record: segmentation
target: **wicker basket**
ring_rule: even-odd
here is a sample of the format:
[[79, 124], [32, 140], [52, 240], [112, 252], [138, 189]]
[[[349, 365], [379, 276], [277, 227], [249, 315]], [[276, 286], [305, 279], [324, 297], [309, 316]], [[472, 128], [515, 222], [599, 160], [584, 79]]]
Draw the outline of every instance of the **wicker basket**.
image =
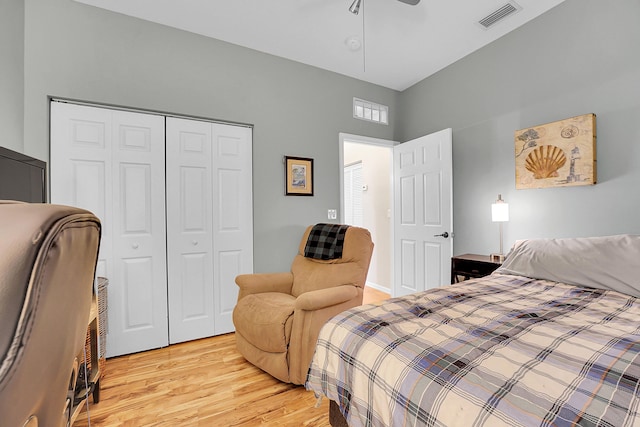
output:
[[[97, 277], [97, 292], [98, 314], [98, 368], [102, 376], [105, 372], [106, 360], [105, 356], [106, 352], [106, 338], [108, 322], [107, 321], [107, 293], [108, 279], [101, 277]], [[92, 351], [91, 350], [91, 337], [90, 328], [88, 326], [85, 341], [85, 346], [87, 370], [91, 370]]]
[[83, 361], [86, 361], [87, 369], [87, 371], [90, 371], [91, 367], [91, 340], [90, 327], [88, 327], [87, 330], [85, 341], [85, 354], [80, 354], [79, 357], [80, 363], [83, 363]]
[[108, 332], [108, 318], [107, 314], [108, 302], [108, 295], [107, 288], [109, 282], [107, 278], [101, 277], [97, 277], [97, 284], [98, 307], [99, 331], [99, 342], [98, 349], [99, 353], [98, 362], [101, 375], [104, 375], [106, 362], [106, 336]]

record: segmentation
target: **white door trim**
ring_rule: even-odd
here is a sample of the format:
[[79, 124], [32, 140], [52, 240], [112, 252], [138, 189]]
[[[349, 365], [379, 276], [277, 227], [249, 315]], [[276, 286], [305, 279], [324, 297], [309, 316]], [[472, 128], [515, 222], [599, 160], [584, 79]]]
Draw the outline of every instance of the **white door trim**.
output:
[[126, 106], [115, 104], [95, 102], [55, 96], [49, 96], [49, 101], [70, 104], [114, 110], [162, 116], [168, 118], [174, 118], [199, 121], [227, 125], [250, 128], [253, 129], [254, 125], [249, 123], [229, 121], [230, 120], [223, 120], [206, 117], [196, 116], [160, 110], [156, 110], [152, 109]]

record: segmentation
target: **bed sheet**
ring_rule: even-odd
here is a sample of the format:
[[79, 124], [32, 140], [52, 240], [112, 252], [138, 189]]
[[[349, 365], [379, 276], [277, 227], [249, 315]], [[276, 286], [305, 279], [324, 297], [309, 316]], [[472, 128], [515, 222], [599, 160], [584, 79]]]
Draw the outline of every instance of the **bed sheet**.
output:
[[482, 278], [389, 300], [383, 304], [358, 307], [333, 318], [322, 328], [306, 384], [306, 388], [337, 402], [350, 426], [617, 426], [640, 425], [638, 412], [640, 365], [640, 302], [634, 297], [613, 291], [594, 289], [511, 275], [495, 274]]

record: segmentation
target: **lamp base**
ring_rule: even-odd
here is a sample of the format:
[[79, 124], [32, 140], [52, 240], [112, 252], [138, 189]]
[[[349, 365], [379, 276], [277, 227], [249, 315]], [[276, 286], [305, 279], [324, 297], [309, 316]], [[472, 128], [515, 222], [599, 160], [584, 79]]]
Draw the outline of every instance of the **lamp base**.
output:
[[490, 254], [490, 259], [492, 262], [501, 263], [504, 261], [505, 257], [505, 255], [501, 253], [499, 254], [492, 253], [494, 254]]

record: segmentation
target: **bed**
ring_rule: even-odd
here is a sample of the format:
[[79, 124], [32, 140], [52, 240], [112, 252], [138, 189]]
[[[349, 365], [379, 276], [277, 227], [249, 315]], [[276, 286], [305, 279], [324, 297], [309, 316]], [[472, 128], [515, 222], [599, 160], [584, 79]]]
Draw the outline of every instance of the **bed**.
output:
[[366, 305], [349, 310], [331, 319], [321, 330], [306, 384], [317, 396], [329, 398], [341, 414], [339, 422], [354, 426], [639, 426], [640, 327], [640, 236], [622, 235], [595, 238], [526, 240], [515, 244], [501, 268], [489, 276], [393, 299], [378, 305]]

